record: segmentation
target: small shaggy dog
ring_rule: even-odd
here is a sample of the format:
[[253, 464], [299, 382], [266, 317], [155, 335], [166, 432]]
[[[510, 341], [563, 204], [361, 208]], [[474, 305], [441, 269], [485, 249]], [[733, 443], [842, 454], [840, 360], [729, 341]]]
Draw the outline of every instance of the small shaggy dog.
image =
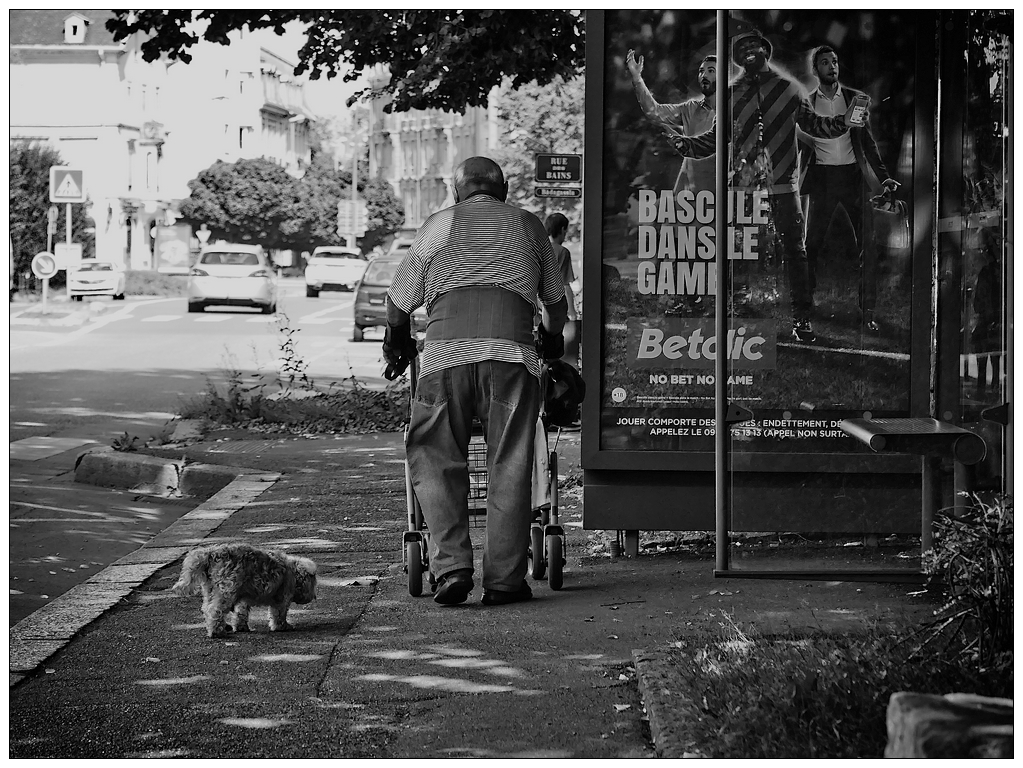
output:
[[278, 551], [259, 549], [244, 543], [227, 543], [194, 549], [185, 556], [180, 577], [172, 589], [178, 595], [194, 595], [201, 589], [207, 633], [212, 638], [225, 636], [230, 629], [236, 632], [247, 632], [249, 612], [252, 606], [269, 606], [269, 631], [283, 631], [291, 628], [286, 619], [290, 603], [306, 604], [315, 599], [316, 567], [314, 562], [306, 558], [292, 556]]

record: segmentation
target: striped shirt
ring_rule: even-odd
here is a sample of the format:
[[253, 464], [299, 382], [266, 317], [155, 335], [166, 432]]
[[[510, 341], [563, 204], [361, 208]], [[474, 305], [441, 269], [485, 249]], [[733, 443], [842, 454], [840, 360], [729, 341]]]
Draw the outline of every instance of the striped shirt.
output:
[[[548, 305], [558, 302], [565, 294], [559, 267], [544, 226], [535, 215], [485, 194], [477, 194], [462, 202], [431, 215], [423, 225], [397, 270], [388, 293], [391, 303], [409, 315], [418, 307], [425, 306], [429, 314], [437, 298], [446, 291], [474, 286], [498, 287], [517, 293], [534, 306], [538, 300]], [[538, 378], [540, 370], [535, 347], [504, 339], [482, 338], [426, 341], [420, 361], [420, 376], [458, 365], [493, 360], [523, 364]]]

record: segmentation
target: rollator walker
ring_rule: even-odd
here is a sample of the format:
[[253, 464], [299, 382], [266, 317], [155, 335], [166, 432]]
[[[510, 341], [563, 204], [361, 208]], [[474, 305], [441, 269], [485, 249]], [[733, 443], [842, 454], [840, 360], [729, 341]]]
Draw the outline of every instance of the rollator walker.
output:
[[[544, 409], [547, 381], [547, 365], [541, 359], [541, 414], [537, 421], [532, 500], [534, 516], [527, 543], [529, 563], [528, 573], [536, 581], [545, 579], [552, 590], [560, 590], [563, 585], [566, 539], [558, 514], [558, 456], [556, 450], [548, 450], [548, 439]], [[407, 529], [403, 536], [403, 569], [408, 577], [408, 592], [414, 598], [422, 595], [425, 574], [432, 593], [437, 587], [436, 581], [429, 569], [429, 533], [414, 491], [407, 459], [404, 463], [407, 506]], [[486, 442], [480, 421], [474, 420], [468, 451], [470, 528], [482, 528], [485, 524], [488, 475]], [[409, 368], [410, 384], [410, 414], [416, 391], [419, 370], [418, 359], [414, 357]], [[407, 424], [404, 433], [407, 441], [408, 429]]]

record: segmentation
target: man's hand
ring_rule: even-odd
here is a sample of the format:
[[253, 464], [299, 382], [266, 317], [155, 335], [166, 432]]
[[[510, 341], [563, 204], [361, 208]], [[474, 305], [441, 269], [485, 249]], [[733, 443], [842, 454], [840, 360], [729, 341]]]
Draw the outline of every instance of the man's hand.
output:
[[869, 114], [869, 108], [871, 101], [869, 96], [865, 94], [862, 95], [868, 100], [866, 104], [857, 103], [858, 99], [851, 99], [846, 111], [843, 116], [843, 120], [846, 127], [856, 127], [857, 124], [854, 124], [850, 119], [853, 114], [854, 110], [861, 106], [865, 108], [868, 112], [864, 114], [864, 118], [860, 125], [864, 124], [866, 120], [866, 115]]
[[900, 183], [890, 178], [888, 178], [881, 182], [883, 187], [888, 191], [895, 192], [900, 185]]
[[537, 350], [540, 357], [545, 361], [556, 360], [564, 356], [565, 350], [565, 343], [563, 333], [553, 334], [547, 331], [543, 323], [540, 323], [537, 330]]
[[626, 60], [627, 67], [634, 81], [641, 79], [641, 76], [644, 64], [644, 56], [636, 56], [634, 50], [630, 49], [627, 53]]
[[392, 381], [402, 374], [406, 370], [418, 353], [416, 341], [411, 337], [411, 325], [410, 323], [394, 326], [388, 324], [382, 348], [384, 357], [388, 364], [384, 374], [387, 380]]

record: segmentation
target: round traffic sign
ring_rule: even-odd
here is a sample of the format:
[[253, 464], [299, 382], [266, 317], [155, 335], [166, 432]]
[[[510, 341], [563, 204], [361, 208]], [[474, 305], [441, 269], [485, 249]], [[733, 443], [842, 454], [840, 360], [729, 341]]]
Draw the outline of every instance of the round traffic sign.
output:
[[36, 254], [33, 258], [31, 264], [32, 271], [35, 276], [42, 279], [53, 277], [57, 271], [57, 263], [54, 255], [46, 251]]

